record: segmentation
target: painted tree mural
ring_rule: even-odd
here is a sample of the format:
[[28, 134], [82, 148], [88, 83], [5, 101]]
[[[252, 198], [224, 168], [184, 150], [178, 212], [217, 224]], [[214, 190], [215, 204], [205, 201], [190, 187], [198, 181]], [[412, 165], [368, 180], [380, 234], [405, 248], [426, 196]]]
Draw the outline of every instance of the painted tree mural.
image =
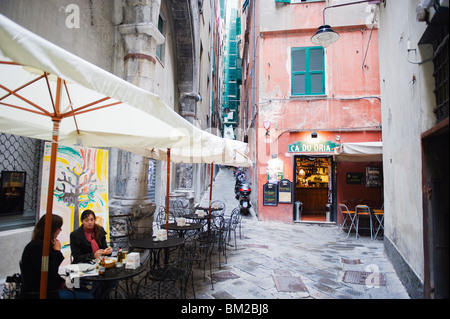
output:
[[[96, 223], [108, 230], [109, 226], [108, 189], [108, 150], [78, 146], [67, 146], [59, 144], [58, 149], [55, 176], [55, 188], [51, 191], [54, 196], [52, 213], [62, 216], [63, 222], [62, 231], [58, 237], [63, 245], [70, 245], [70, 233], [80, 226], [80, 216], [83, 211], [87, 209], [93, 210], [96, 215]], [[44, 215], [46, 211], [48, 188], [48, 183], [50, 166], [51, 148], [51, 143], [47, 142], [44, 147], [44, 151], [40, 203], [40, 216]], [[108, 234], [106, 239], [110, 240]]]
[[79, 226], [80, 207], [86, 208], [87, 204], [95, 200], [95, 191], [97, 190], [96, 179], [92, 177], [96, 174], [90, 169], [84, 169], [77, 173], [77, 166], [72, 167], [72, 168], [68, 167], [66, 172], [61, 172], [62, 178], [57, 178], [57, 180], [63, 186], [61, 187], [55, 186], [55, 195], [58, 199], [63, 201], [68, 206], [74, 206], [74, 216], [73, 225], [76, 230]]

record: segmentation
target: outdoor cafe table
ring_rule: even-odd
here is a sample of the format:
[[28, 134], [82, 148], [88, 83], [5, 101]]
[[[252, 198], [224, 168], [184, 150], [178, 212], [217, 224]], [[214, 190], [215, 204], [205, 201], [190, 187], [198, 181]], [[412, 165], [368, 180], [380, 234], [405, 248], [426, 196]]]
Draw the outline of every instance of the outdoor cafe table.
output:
[[187, 223], [183, 226], [178, 226], [178, 224], [176, 223], [169, 223], [168, 226], [168, 230], [170, 230], [177, 231], [180, 238], [184, 238], [184, 235], [186, 231], [191, 230], [199, 230], [203, 228], [203, 225], [199, 223]]
[[[141, 265], [135, 269], [126, 269], [125, 265], [119, 268], [114, 266], [110, 268], [107, 268], [103, 274], [96, 274], [85, 276], [78, 277], [81, 282], [98, 282], [105, 285], [108, 288], [112, 282], [117, 282], [122, 280], [126, 280], [126, 295], [130, 296], [128, 284], [127, 280], [136, 276], [143, 272], [145, 268]], [[111, 289], [117, 290], [119, 286], [118, 285]], [[75, 266], [79, 264], [71, 264], [70, 266]], [[94, 268], [97, 266], [93, 265], [91, 266]], [[65, 272], [64, 268], [61, 272]], [[81, 264], [79, 265], [87, 265], [85, 264]]]
[[[205, 207], [197, 206], [194, 208], [194, 211], [199, 210], [203, 210], [205, 213], [205, 215], [209, 214], [210, 207], [209, 206]], [[224, 208], [219, 208], [211, 207], [211, 212], [220, 211]], [[194, 214], [195, 216], [195, 213]]]
[[131, 239], [129, 242], [130, 246], [136, 248], [145, 249], [149, 249], [153, 256], [152, 260], [154, 260], [154, 266], [159, 265], [159, 257], [161, 250], [165, 250], [165, 256], [164, 265], [168, 265], [169, 255], [169, 249], [172, 248], [177, 247], [184, 244], [184, 239], [177, 237], [168, 237], [167, 240], [161, 241], [155, 241], [153, 237], [147, 237], [143, 238]]

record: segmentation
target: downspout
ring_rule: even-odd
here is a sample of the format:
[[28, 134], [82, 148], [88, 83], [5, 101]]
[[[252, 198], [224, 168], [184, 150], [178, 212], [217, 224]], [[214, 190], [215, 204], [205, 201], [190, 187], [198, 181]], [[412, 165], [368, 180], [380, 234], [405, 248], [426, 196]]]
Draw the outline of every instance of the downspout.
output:
[[210, 55], [212, 58], [210, 62], [210, 111], [208, 127], [210, 128], [211, 134], [212, 132], [212, 117], [214, 113], [214, 91], [213, 72], [213, 68], [215, 64], [214, 44], [214, 40], [215, 20], [216, 22], [215, 15], [215, 1], [217, 0], [211, 0], [211, 26], [210, 47]]

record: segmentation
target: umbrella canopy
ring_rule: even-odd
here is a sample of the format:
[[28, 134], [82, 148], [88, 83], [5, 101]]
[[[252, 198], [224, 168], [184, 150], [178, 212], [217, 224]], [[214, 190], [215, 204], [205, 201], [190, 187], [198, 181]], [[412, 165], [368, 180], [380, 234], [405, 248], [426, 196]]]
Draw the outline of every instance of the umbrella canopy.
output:
[[361, 162], [382, 161], [382, 142], [359, 142], [355, 143], [344, 143], [335, 149], [335, 160], [338, 162], [350, 161], [351, 162]]
[[[54, 107], [56, 96], [57, 78], [63, 79], [63, 86], [60, 98], [61, 107], [60, 116], [59, 142], [63, 144], [79, 144], [91, 147], [116, 147], [158, 159], [165, 159], [166, 148], [172, 148], [172, 160], [177, 162], [229, 164], [248, 166], [247, 144], [238, 141], [226, 140], [195, 127], [183, 118], [167, 105], [157, 96], [117, 77], [32, 33], [0, 14], [0, 94], [0, 128], [2, 132], [47, 140], [51, 140], [51, 134], [53, 129], [52, 118], [55, 114]], [[29, 109], [33, 112], [23, 112]]]

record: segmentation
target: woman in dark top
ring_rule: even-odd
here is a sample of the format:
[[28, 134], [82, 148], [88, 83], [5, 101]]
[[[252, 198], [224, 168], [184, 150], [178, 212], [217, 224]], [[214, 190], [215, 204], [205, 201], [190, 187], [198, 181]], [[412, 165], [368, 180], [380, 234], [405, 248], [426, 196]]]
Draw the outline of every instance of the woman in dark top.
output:
[[108, 247], [106, 240], [106, 232], [103, 227], [95, 223], [96, 219], [94, 212], [91, 210], [85, 210], [81, 216], [82, 226], [75, 230], [70, 235], [70, 239], [71, 251], [73, 259], [72, 263], [80, 263], [89, 262], [104, 255], [110, 255], [112, 251], [111, 247]]
[[[32, 236], [32, 240], [26, 246], [23, 252], [20, 266], [23, 278], [25, 298], [38, 298], [40, 290], [42, 255], [44, 238], [45, 220], [46, 216], [44, 214], [40, 219], [36, 225]], [[49, 254], [47, 289], [47, 298], [92, 298], [92, 295], [83, 291], [70, 291], [66, 288], [65, 279], [60, 276], [58, 272], [59, 267], [65, 258], [61, 252], [62, 245], [57, 237], [61, 231], [63, 221], [61, 217], [57, 215], [52, 215], [51, 231], [50, 240], [51, 240]]]

